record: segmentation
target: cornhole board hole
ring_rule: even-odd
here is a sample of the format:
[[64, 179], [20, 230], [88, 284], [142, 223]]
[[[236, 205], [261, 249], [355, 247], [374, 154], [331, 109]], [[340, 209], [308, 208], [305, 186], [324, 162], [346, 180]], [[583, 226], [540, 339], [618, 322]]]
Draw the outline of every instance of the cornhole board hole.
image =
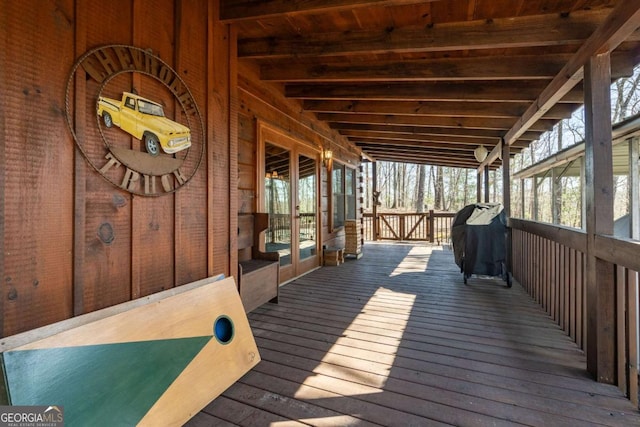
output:
[[48, 405], [62, 407], [66, 426], [95, 426], [100, 425], [181, 426], [259, 362], [260, 356], [233, 278], [210, 278], [0, 340], [1, 364], [0, 405]]

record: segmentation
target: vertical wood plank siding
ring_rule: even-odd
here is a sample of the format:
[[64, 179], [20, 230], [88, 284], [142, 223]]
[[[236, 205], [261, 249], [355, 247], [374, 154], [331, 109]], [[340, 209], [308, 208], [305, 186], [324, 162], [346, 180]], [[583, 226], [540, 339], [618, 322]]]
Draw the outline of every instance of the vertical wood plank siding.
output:
[[[558, 325], [582, 350], [586, 349], [587, 338], [586, 279], [585, 271], [586, 233], [573, 229], [512, 218], [510, 224], [512, 231], [513, 276]], [[594, 256], [600, 261], [614, 264], [614, 282], [616, 291], [615, 316], [611, 326], [616, 336], [617, 386], [638, 406], [637, 329], [637, 288], [640, 260], [637, 255], [640, 243], [606, 236], [596, 236]]]
[[[207, 222], [198, 219], [206, 216], [207, 208], [207, 178], [205, 162], [186, 187], [175, 193], [175, 220], [176, 224], [175, 243], [175, 280], [176, 286], [189, 283], [207, 275]], [[176, 65], [176, 69], [186, 80], [197, 103], [203, 107], [207, 105], [207, 67], [203, 59], [202, 47], [207, 43], [208, 8], [206, 0], [176, 2]]]
[[[3, 251], [0, 259], [3, 272], [0, 335], [7, 336], [214, 275], [235, 273], [230, 249], [234, 245], [235, 191], [229, 185], [237, 166], [230, 158], [238, 149], [229, 146], [234, 124], [230, 117], [230, 42], [228, 26], [217, 21], [217, 2], [195, 1], [115, 0], [95, 5], [75, 0], [27, 0], [3, 4], [2, 25], [5, 35], [2, 52], [2, 110], [0, 128], [3, 139], [0, 156], [3, 167], [1, 178]], [[206, 155], [194, 177], [179, 191], [159, 197], [138, 197], [111, 185], [90, 167], [76, 147], [65, 120], [65, 87], [75, 61], [89, 49], [109, 44], [135, 45], [150, 50], [177, 71], [192, 93], [205, 120]], [[87, 151], [99, 149], [101, 137], [96, 126], [95, 103], [96, 83], [79, 68], [70, 90], [68, 102], [79, 138], [87, 142]], [[169, 117], [181, 107], [155, 80], [135, 73], [122, 73], [108, 82], [108, 96], [132, 89], [162, 102]], [[100, 229], [111, 229], [113, 239], [107, 242], [99, 238]], [[140, 150], [140, 142], [131, 137], [132, 148]]]
[[[2, 31], [6, 40], [3, 45], [5, 59], [2, 63], [3, 99], [2, 171], [3, 179], [2, 216], [4, 220], [2, 237], [4, 241], [3, 251], [2, 304], [3, 327], [4, 331], [18, 331], [30, 328], [35, 324], [51, 323], [70, 317], [73, 313], [73, 189], [74, 147], [64, 119], [64, 104], [68, 67], [74, 60], [74, 3], [69, 0], [56, 2], [52, 1], [32, 2], [4, 2], [2, 8]], [[24, 315], [24, 307], [29, 307], [29, 318]]]

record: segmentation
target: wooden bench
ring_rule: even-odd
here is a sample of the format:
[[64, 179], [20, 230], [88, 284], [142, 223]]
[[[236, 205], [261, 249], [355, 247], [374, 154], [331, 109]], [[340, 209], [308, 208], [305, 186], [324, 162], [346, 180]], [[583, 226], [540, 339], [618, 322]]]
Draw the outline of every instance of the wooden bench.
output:
[[260, 242], [261, 234], [269, 227], [269, 217], [267, 213], [255, 213], [251, 214], [239, 215], [238, 220], [238, 276], [239, 292], [247, 313], [267, 302], [278, 303], [279, 273], [280, 256], [278, 252], [260, 252]]
[[323, 253], [324, 263], [325, 266], [337, 266], [344, 263], [344, 253], [345, 249], [341, 247], [328, 247], [323, 249]]
[[62, 411], [65, 424], [71, 426], [121, 425], [141, 426], [182, 425], [201, 410], [260, 361], [260, 356], [233, 278], [208, 278], [145, 297], [0, 340], [0, 405], [54, 406]]

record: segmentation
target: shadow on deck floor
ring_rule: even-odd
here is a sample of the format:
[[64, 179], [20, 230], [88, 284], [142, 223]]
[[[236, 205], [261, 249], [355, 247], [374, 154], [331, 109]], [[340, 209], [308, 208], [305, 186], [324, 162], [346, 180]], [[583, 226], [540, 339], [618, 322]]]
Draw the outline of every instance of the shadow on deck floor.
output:
[[249, 318], [263, 361], [191, 420], [188, 426], [278, 426], [311, 425], [340, 426], [427, 426], [438, 425], [483, 426], [491, 425], [568, 426], [604, 425], [617, 426], [640, 426], [640, 414], [616, 387], [594, 382], [585, 372], [585, 356], [516, 283], [510, 290], [500, 279], [471, 278], [466, 286], [449, 249], [436, 246], [403, 244], [374, 244], [367, 242], [361, 260], [350, 259], [342, 266], [321, 268], [282, 287], [279, 305], [267, 304], [250, 313]]

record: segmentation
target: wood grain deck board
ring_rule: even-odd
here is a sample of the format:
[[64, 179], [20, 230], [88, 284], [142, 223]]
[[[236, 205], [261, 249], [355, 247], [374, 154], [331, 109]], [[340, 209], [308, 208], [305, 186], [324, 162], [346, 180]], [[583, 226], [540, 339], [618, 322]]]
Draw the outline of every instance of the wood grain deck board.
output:
[[361, 260], [349, 260], [341, 266], [319, 269], [282, 287], [279, 305], [267, 304], [250, 313], [249, 319], [263, 361], [205, 409], [204, 413], [238, 425], [286, 424], [285, 420], [311, 425], [537, 425], [542, 426], [609, 425], [613, 426], [640, 425], [640, 414], [616, 387], [594, 382], [586, 373], [584, 355], [571, 340], [517, 284], [509, 290], [499, 279], [471, 278], [465, 286], [451, 253], [438, 247], [368, 243]]

